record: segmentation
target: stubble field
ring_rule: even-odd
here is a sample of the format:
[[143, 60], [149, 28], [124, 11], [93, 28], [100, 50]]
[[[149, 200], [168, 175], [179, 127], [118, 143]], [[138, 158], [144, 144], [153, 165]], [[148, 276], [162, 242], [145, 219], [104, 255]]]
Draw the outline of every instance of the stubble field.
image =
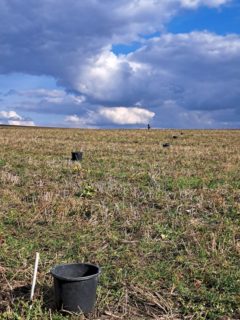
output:
[[[44, 319], [60, 320], [65, 319], [203, 319], [240, 319], [240, 131], [187, 131], [139, 130], [88, 130], [0, 127], [0, 319]], [[54, 265], [69, 262], [90, 262], [100, 265], [102, 269], [98, 290], [98, 298], [95, 312], [89, 316], [63, 315], [55, 311], [53, 304], [52, 281], [49, 271]], [[35, 251], [40, 251], [40, 261], [35, 298], [32, 309], [29, 308], [29, 287], [31, 283]], [[83, 150], [82, 163], [70, 162], [71, 154], [74, 150]], [[161, 146], [164, 142], [172, 143], [168, 149]]]

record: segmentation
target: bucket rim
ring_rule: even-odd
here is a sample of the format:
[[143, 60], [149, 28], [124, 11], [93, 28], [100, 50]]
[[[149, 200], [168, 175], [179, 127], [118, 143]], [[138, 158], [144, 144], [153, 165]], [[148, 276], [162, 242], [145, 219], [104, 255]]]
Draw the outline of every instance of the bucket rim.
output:
[[[50, 270], [50, 274], [55, 278], [60, 279], [58, 280], [71, 281], [81, 281], [88, 280], [92, 278], [97, 277], [101, 274], [101, 268], [97, 265], [96, 265], [89, 263], [67, 263], [63, 264], [60, 264], [56, 265]], [[97, 272], [94, 274], [88, 276], [78, 277], [65, 277], [61, 276], [56, 273], [56, 269], [59, 267], [68, 266], [73, 266], [75, 265], [83, 265], [97, 268]]]

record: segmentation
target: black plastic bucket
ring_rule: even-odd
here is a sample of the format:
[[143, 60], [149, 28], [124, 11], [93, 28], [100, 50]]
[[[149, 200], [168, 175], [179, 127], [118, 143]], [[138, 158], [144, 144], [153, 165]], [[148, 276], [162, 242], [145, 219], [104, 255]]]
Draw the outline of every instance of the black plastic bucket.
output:
[[58, 310], [64, 310], [76, 313], [89, 313], [93, 310], [96, 300], [96, 290], [99, 276], [101, 271], [99, 267], [91, 264], [76, 263], [74, 264], [65, 264], [56, 266], [50, 271], [54, 279], [55, 302]]
[[169, 143], [165, 143], [161, 145], [164, 147], [170, 147], [170, 144]]
[[72, 159], [70, 160], [75, 161], [81, 161], [83, 156], [83, 153], [81, 152], [72, 152]]

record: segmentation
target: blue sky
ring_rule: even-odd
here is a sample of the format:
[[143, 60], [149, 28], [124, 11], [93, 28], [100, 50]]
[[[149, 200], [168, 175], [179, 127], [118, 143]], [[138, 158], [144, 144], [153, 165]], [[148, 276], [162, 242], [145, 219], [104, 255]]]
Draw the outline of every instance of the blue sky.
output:
[[141, 128], [150, 122], [154, 128], [240, 128], [240, 3], [236, 0], [163, 0], [158, 2], [153, 0], [95, 0], [70, 1], [56, 0], [43, 0], [39, 3], [33, 0], [26, 0], [19, 5], [19, 0], [0, 0], [0, 124], [101, 128]]
[[240, 33], [240, 3], [234, 2], [232, 0], [232, 3], [226, 6], [218, 8], [219, 9], [213, 8], [202, 7], [197, 10], [191, 11], [187, 11], [183, 12], [176, 17], [168, 24], [167, 28], [168, 32], [177, 33], [187, 33], [196, 30], [200, 31], [205, 30], [219, 34], [225, 35], [231, 33]]

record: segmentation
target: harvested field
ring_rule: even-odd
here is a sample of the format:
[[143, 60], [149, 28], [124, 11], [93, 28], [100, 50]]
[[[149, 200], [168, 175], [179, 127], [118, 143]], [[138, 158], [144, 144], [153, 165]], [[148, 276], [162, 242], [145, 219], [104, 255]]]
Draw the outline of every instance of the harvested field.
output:
[[[51, 319], [55, 320], [68, 319], [198, 319], [240, 319], [240, 131], [192, 131], [162, 130], [94, 130], [0, 127], [0, 319]], [[100, 265], [102, 269], [98, 291], [98, 299], [95, 312], [89, 316], [63, 315], [55, 311], [53, 304], [52, 281], [49, 271], [56, 264], [76, 261], [90, 262]], [[35, 298], [31, 311], [28, 301], [36, 250], [41, 253]], [[83, 151], [83, 161], [71, 162], [71, 151]], [[164, 148], [163, 143], [170, 143], [170, 147]]]

